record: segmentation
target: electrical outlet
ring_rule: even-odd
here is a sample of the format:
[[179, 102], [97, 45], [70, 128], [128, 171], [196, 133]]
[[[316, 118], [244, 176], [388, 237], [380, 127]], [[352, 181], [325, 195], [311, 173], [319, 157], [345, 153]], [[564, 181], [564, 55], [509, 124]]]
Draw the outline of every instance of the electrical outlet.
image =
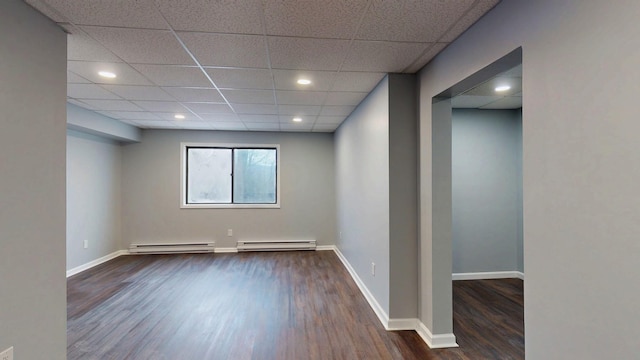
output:
[[233, 231], [232, 229], [228, 229], [227, 232], [227, 236], [231, 237], [232, 235], [233, 237]]
[[0, 360], [13, 360], [13, 347], [11, 347], [0, 353]]
[[371, 264], [371, 275], [374, 276], [375, 276], [375, 264], [373, 261]]
[[[83, 242], [83, 246], [86, 250], [89, 246], [89, 240], [86, 240], [86, 238]], [[2, 359], [0, 359], [0, 360], [4, 360]]]

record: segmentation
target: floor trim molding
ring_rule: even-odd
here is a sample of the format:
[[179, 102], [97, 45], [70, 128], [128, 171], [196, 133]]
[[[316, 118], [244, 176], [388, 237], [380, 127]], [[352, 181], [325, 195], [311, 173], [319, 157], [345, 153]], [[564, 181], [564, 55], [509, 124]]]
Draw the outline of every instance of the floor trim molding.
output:
[[332, 250], [335, 252], [337, 249], [338, 248], [334, 245], [317, 245], [316, 247], [316, 251], [328, 251]]
[[524, 280], [524, 273], [519, 271], [500, 271], [496, 272], [484, 272], [462, 273], [452, 273], [452, 281], [463, 280], [478, 280], [497, 279], [516, 278]]
[[123, 255], [127, 255], [130, 253], [126, 250], [119, 250], [89, 262], [66, 271], [66, 277], [68, 278], [72, 276], [94, 267], [108, 261], [116, 258]]
[[235, 247], [218, 247], [214, 248], [214, 253], [238, 253], [238, 249]]
[[386, 330], [389, 330], [389, 317], [358, 275], [346, 258], [336, 246], [334, 251], [345, 267], [371, 307]]
[[423, 340], [431, 349], [446, 348], [455, 348], [459, 347], [456, 341], [455, 335], [453, 333], [433, 335], [429, 329], [422, 322], [418, 321], [417, 325], [415, 330], [418, 334]]

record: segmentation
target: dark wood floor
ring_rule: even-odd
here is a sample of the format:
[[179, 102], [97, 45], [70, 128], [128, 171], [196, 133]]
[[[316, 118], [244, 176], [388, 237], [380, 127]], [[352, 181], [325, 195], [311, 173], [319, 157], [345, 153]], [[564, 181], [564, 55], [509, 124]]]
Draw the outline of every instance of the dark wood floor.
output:
[[[355, 284], [332, 251], [307, 252], [126, 256], [118, 258], [68, 279], [68, 359], [234, 359], [523, 359], [522, 320], [522, 283], [503, 281], [483, 283], [474, 281], [454, 282], [454, 331], [462, 348], [430, 350], [414, 331], [386, 332]], [[489, 300], [489, 308], [478, 304]], [[497, 306], [505, 310], [493, 310]]]

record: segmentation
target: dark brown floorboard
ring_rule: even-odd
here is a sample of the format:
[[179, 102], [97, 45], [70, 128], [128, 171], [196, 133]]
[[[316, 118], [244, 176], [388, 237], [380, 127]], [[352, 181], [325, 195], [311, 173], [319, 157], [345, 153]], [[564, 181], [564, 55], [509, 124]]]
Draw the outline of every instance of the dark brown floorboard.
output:
[[[471, 322], [455, 320], [455, 331], [462, 348], [456, 349], [430, 350], [414, 331], [386, 332], [333, 251], [307, 252], [129, 256], [120, 257], [70, 278], [68, 282], [68, 359], [234, 359], [515, 359], [502, 346], [518, 347], [511, 334], [513, 326], [500, 317], [509, 318], [509, 313], [497, 314], [476, 305], [467, 308], [465, 301], [476, 303], [478, 299], [491, 298], [493, 290], [503, 292], [517, 303], [518, 292], [507, 285], [467, 290], [463, 285], [462, 302], [454, 301], [455, 312], [472, 318]], [[475, 315], [497, 320], [498, 328], [490, 322], [475, 322]], [[459, 282], [454, 282], [454, 292], [460, 292]]]

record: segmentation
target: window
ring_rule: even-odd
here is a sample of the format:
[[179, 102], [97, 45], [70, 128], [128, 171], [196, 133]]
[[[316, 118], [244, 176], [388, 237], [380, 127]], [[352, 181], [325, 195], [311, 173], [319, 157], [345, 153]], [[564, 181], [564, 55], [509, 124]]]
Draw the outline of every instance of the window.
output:
[[182, 143], [182, 180], [181, 207], [212, 208], [279, 208], [279, 145], [248, 145], [204, 144]]

